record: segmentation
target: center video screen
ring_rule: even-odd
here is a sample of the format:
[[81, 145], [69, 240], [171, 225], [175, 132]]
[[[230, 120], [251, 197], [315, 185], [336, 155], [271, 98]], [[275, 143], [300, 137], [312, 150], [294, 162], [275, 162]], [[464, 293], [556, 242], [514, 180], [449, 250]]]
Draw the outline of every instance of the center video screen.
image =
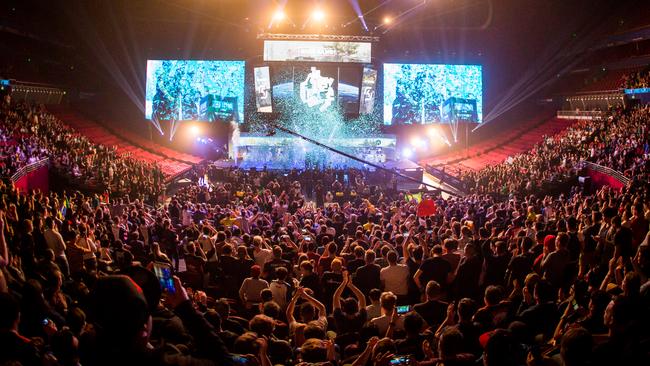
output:
[[[451, 123], [458, 120], [459, 116], [468, 119], [464, 122], [482, 123], [482, 67], [478, 65], [411, 64], [384, 64], [384, 125], [399, 125], [445, 123]], [[475, 106], [476, 110], [460, 114], [446, 113], [443, 107], [447, 104], [462, 100], [465, 108]]]
[[217, 120], [243, 122], [244, 110], [245, 61], [211, 61], [189, 60], [148, 60], [147, 65], [145, 117], [149, 119], [183, 121], [201, 121], [212, 122]]
[[292, 103], [297, 101], [311, 108], [316, 108], [323, 112], [330, 110], [339, 105], [344, 113], [357, 113], [359, 109], [359, 92], [361, 81], [361, 69], [330, 66], [281, 66], [273, 68], [273, 85], [272, 89], [273, 101], [275, 105]]

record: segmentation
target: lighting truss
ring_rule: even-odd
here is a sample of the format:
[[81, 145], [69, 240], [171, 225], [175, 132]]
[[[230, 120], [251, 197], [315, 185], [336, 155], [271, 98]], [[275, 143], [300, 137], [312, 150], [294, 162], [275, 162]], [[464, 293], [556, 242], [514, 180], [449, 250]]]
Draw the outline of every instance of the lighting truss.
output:
[[376, 36], [366, 36], [344, 35], [307, 34], [290, 34], [268, 33], [259, 33], [256, 39], [271, 40], [283, 40], [306, 41], [331, 41], [354, 42], [379, 42], [380, 38]]

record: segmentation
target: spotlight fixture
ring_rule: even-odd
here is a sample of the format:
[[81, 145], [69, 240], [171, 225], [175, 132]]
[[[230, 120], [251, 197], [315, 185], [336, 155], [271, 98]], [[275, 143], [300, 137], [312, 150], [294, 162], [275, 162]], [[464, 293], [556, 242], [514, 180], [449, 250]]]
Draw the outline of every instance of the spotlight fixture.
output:
[[321, 9], [317, 8], [312, 12], [312, 16], [311, 14], [313, 20], [319, 22], [323, 21], [325, 18], [325, 14]]
[[286, 16], [285, 12], [281, 9], [278, 9], [273, 15], [272, 20], [275, 22], [279, 22], [285, 19], [286, 17]]
[[389, 17], [387, 16], [383, 18], [383, 23], [386, 24], [390, 24], [392, 21], [393, 20]]

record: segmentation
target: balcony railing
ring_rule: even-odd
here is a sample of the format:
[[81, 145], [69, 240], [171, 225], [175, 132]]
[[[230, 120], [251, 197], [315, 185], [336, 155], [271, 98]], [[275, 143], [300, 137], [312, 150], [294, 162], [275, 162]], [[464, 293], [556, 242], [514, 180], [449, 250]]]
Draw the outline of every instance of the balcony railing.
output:
[[29, 173], [34, 171], [44, 166], [50, 165], [49, 164], [49, 158], [45, 158], [29, 164], [17, 170], [15, 174], [11, 176], [11, 181], [15, 183], [16, 182], [23, 177]]

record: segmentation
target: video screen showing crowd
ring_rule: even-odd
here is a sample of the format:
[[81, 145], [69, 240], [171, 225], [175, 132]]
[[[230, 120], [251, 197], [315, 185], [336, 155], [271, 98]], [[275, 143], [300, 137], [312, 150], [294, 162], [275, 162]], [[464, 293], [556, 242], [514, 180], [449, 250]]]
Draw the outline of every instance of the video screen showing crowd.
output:
[[244, 104], [245, 61], [205, 61], [183, 60], [149, 60], [147, 64], [147, 77], [145, 109], [147, 119], [184, 121], [190, 120], [212, 122], [217, 120], [243, 122]]
[[384, 125], [406, 125], [417, 124], [450, 123], [460, 121], [478, 123], [482, 122], [482, 66], [474, 65], [411, 64], [384, 64]]

